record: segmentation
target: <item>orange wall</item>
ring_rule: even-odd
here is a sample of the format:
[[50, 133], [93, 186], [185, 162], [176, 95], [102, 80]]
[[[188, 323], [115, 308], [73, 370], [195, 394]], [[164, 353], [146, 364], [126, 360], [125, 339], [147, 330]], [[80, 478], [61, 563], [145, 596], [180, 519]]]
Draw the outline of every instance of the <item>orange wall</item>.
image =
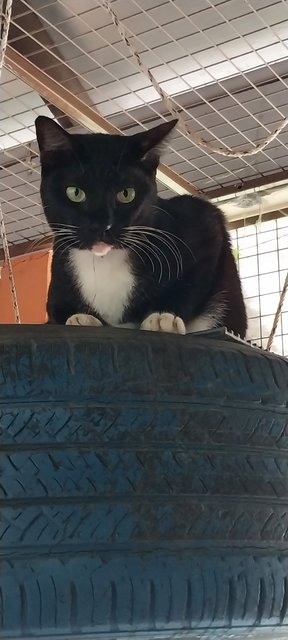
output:
[[[50, 278], [51, 256], [51, 251], [45, 250], [23, 256], [19, 256], [12, 259], [12, 264], [17, 294], [21, 323], [28, 324], [43, 324], [46, 320], [46, 306], [47, 292]], [[9, 282], [7, 265], [0, 262], [1, 269], [0, 288], [0, 324], [15, 324], [15, 317], [11, 295]]]

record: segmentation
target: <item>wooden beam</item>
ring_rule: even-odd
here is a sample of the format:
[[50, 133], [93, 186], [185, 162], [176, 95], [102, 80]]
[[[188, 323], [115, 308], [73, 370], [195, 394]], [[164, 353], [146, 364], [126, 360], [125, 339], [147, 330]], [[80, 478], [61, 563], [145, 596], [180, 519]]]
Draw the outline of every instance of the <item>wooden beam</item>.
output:
[[[93, 132], [116, 134], [121, 134], [121, 131], [71, 92], [39, 68], [10, 46], [7, 45], [4, 62], [4, 66], [15, 75], [27, 84], [43, 98], [55, 106], [68, 116], [85, 128]], [[198, 193], [196, 187], [191, 183], [183, 178], [166, 165], [160, 164], [157, 173], [157, 179], [168, 188], [180, 195], [186, 194], [190, 194], [194, 195]]]
[[[9, 251], [11, 259], [12, 259], [18, 256], [28, 255], [30, 253], [35, 253], [41, 251], [48, 250], [52, 249], [52, 238], [48, 240], [46, 237], [41, 240], [37, 241], [37, 246], [35, 246], [35, 242], [30, 240], [30, 241], [23, 242], [13, 245], [9, 245]], [[0, 249], [0, 262], [4, 262], [5, 258], [3, 249]]]

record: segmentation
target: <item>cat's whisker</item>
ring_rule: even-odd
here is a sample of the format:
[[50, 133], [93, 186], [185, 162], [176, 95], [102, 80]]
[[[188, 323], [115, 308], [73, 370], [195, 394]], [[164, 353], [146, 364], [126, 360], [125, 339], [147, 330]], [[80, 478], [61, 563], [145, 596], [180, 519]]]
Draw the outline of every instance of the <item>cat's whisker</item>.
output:
[[53, 253], [55, 256], [57, 252], [58, 254], [60, 250], [63, 246], [65, 248], [67, 244], [63, 242], [63, 243], [56, 245], [53, 248]]
[[55, 244], [59, 241], [67, 238], [68, 239], [76, 239], [76, 235], [74, 234], [69, 235], [66, 233], [60, 233], [62, 234], [57, 234], [57, 236], [54, 236], [54, 244]]
[[153, 260], [150, 255], [150, 254], [155, 257], [160, 265], [160, 270], [159, 283], [160, 281], [163, 273], [163, 269], [161, 260], [153, 248], [145, 243], [145, 239], [138, 237], [136, 238], [134, 237], [129, 240], [135, 244], [139, 247], [148, 258], [151, 264], [153, 269], [153, 273], [155, 273], [155, 265]]
[[62, 229], [63, 228], [70, 228], [77, 229], [77, 226], [75, 225], [66, 224], [53, 222], [52, 224], [51, 222], [51, 228], [57, 227]]
[[154, 248], [156, 252], [158, 251], [164, 258], [166, 262], [168, 270], [168, 280], [172, 279], [171, 278], [171, 270], [169, 261], [164, 251], [161, 251], [163, 250], [152, 242], [154, 241], [147, 239], [149, 238], [145, 237], [145, 241]]
[[[152, 233], [158, 237], [160, 240], [160, 236], [163, 236], [167, 238], [175, 247], [179, 253], [180, 257], [181, 255], [180, 251], [176, 244], [175, 240], [173, 239], [175, 234], [171, 234], [165, 231], [156, 229], [152, 227], [145, 226], [141, 227], [140, 226], [138, 227], [129, 227], [133, 230], [138, 230], [142, 232], [149, 233], [147, 232]], [[181, 241], [180, 237], [178, 241]], [[178, 237], [176, 236], [175, 236], [176, 239]]]
[[68, 240], [72, 240], [77, 239], [76, 235], [67, 236], [67, 234], [62, 234], [64, 235], [60, 235], [54, 238], [54, 245], [55, 245], [60, 242], [67, 239]]
[[[168, 249], [172, 254], [175, 260], [176, 266], [176, 278], [178, 278], [183, 269], [182, 257], [180, 252], [173, 240], [157, 236], [157, 234], [150, 231], [146, 231], [144, 232], [136, 232], [137, 233], [141, 233], [142, 237], [146, 237], [149, 236], [157, 239], [163, 243]], [[163, 251], [158, 247], [158, 250], [164, 255], [166, 262], [169, 266], [168, 265], [169, 273], [169, 280], [171, 277], [171, 273], [169, 260]], [[155, 243], [152, 243], [155, 249], [156, 247]], [[132, 235], [133, 235], [134, 232], [133, 230]]]
[[70, 237], [68, 238], [64, 236], [65, 237], [58, 238], [58, 240], [54, 242], [53, 248], [54, 252], [59, 251], [57, 250], [66, 244], [68, 245], [69, 243], [73, 241], [77, 241], [77, 239], [72, 237], [70, 239]]
[[60, 258], [62, 256], [64, 252], [68, 249], [68, 250], [72, 248], [78, 243], [75, 242], [73, 243], [67, 248], [62, 250], [60, 254]]
[[[133, 237], [133, 242], [135, 242], [145, 247], [151, 254], [155, 256], [159, 263], [160, 267], [159, 283], [161, 282], [163, 274], [163, 268], [161, 259], [159, 256], [155, 247], [151, 242], [147, 241], [147, 238], [139, 236], [138, 237], [138, 238]], [[153, 248], [151, 248], [151, 244]]]
[[41, 242], [47, 241], [50, 239], [52, 244], [53, 239], [53, 235], [50, 234], [49, 236], [48, 234], [42, 236], [36, 240], [32, 241], [28, 248], [27, 249], [26, 253], [28, 253], [36, 249], [38, 245], [40, 245], [43, 243]]
[[69, 249], [73, 248], [73, 246], [77, 245], [78, 241], [76, 240], [73, 242], [72, 242], [69, 244], [65, 246], [64, 247], [61, 252], [60, 254], [60, 258], [62, 256], [65, 251], [69, 251]]
[[172, 240], [173, 238], [180, 243], [188, 250], [190, 254], [193, 258], [196, 263], [196, 259], [195, 255], [193, 251], [189, 245], [178, 236], [170, 232], [162, 231], [164, 230], [158, 230], [157, 228], [156, 232], [160, 234], [168, 236]]
[[136, 254], [145, 266], [145, 262], [143, 258], [137, 250], [128, 242], [124, 240], [120, 240], [121, 244], [122, 247], [135, 252]]
[[176, 235], [171, 232], [144, 225], [135, 226], [137, 225], [129, 227], [129, 229], [134, 230], [139, 230], [143, 231], [148, 230], [153, 232], [159, 235], [165, 235], [171, 238], [172, 239], [173, 238], [184, 246], [185, 246], [192, 256], [195, 262], [196, 262], [196, 258], [191, 248], [183, 239]]
[[[61, 254], [60, 255], [67, 249], [69, 249], [73, 239], [71, 238], [67, 238], [63, 239], [62, 237], [58, 243], [56, 242], [54, 246], [54, 253], [59, 252], [60, 249], [63, 248], [63, 250]], [[77, 244], [78, 240], [76, 238], [73, 243], [73, 245]]]
[[153, 231], [151, 231], [150, 229], [146, 232], [152, 234], [162, 240], [161, 236], [165, 237], [165, 239], [169, 241], [175, 249], [175, 252], [176, 250], [180, 261], [182, 262], [182, 258], [180, 250], [176, 243], [176, 242], [173, 237], [171, 237], [168, 233], [161, 230], [159, 230], [159, 234], [157, 229]]
[[66, 234], [67, 236], [70, 235], [74, 235], [75, 237], [76, 233], [75, 230], [71, 229], [66, 229], [62, 228], [64, 229], [58, 229], [54, 231], [54, 233], [55, 237], [56, 237], [61, 234]]
[[57, 226], [64, 227], [62, 226], [69, 227], [77, 228], [76, 225], [72, 225], [68, 223], [64, 222], [66, 223], [60, 222], [62, 223], [53, 221], [51, 224], [54, 226]]
[[[149, 231], [143, 234], [157, 239], [161, 241], [168, 249], [172, 254], [175, 260], [177, 272], [176, 277], [178, 278], [183, 269], [182, 257], [180, 252], [178, 248], [175, 244], [174, 241], [168, 240], [167, 239], [167, 238], [158, 237], [156, 236], [158, 235], [153, 233]], [[161, 251], [160, 247], [158, 251]], [[166, 261], [167, 259], [165, 255]]]
[[63, 242], [61, 241], [66, 240], [68, 241], [72, 239], [76, 239], [76, 235], [75, 234], [71, 235], [67, 234], [68, 233], [64, 233], [62, 234], [56, 235], [54, 238], [54, 243], [56, 246], [58, 242]]
[[62, 227], [54, 231], [53, 234], [56, 241], [59, 236], [73, 237], [76, 237], [76, 230]]
[[127, 239], [132, 245], [136, 245], [140, 251], [142, 251], [145, 256], [147, 257], [151, 264], [153, 273], [155, 272], [155, 266], [153, 260], [146, 249], [142, 247], [142, 242], [136, 238], [137, 239], [133, 238], [133, 239], [125, 236], [125, 241], [127, 244]]
[[181, 272], [183, 274], [183, 265], [182, 256], [180, 251], [173, 238], [170, 238], [166, 233], [158, 234], [155, 228], [153, 231], [145, 229], [144, 234], [148, 236], [150, 235], [160, 241], [167, 246], [167, 247], [172, 254], [175, 260], [176, 265], [177, 273], [176, 277], [178, 278]]

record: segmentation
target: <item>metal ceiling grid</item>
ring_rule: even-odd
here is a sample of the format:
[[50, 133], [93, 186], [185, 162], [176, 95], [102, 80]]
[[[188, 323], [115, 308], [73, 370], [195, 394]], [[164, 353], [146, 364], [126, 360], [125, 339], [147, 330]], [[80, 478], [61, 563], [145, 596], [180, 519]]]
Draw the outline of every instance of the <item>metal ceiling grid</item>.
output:
[[[111, 5], [129, 33], [132, 43], [163, 89], [176, 100], [191, 128], [209, 141], [233, 147], [247, 148], [274, 130], [288, 114], [288, 3], [283, 1], [249, 0], [112, 0]], [[125, 133], [132, 133], [155, 124], [163, 117], [169, 117], [167, 109], [144, 74], [136, 67], [130, 51], [121, 38], [101, 0], [37, 0], [14, 0], [9, 44], [93, 108]], [[48, 105], [34, 92], [6, 71], [2, 79], [1, 97], [0, 144], [6, 150], [0, 161], [5, 168], [1, 190], [10, 241], [15, 242], [36, 236], [44, 231], [39, 205], [39, 169], [36, 165], [31, 174], [30, 143], [34, 138], [33, 119], [40, 113], [53, 114], [53, 105]], [[207, 194], [215, 194], [255, 178], [261, 180], [284, 174], [288, 168], [287, 153], [288, 129], [259, 155], [244, 159], [223, 157], [199, 147], [177, 129], [173, 134], [163, 159], [167, 165]], [[161, 195], [168, 196], [170, 192], [161, 184]], [[21, 171], [17, 168], [18, 157], [22, 158]], [[36, 148], [32, 142], [33, 157]], [[23, 143], [19, 149], [14, 145]]]
[[[57, 54], [55, 51], [55, 47], [49, 47], [49, 52], [50, 58], [46, 58], [46, 62], [45, 66], [41, 65], [52, 77], [58, 79], [62, 78], [61, 82], [65, 87], [65, 85], [83, 100], [89, 103], [91, 96], [91, 89], [93, 92], [93, 97], [95, 97], [95, 87], [93, 84], [89, 74], [86, 74], [85, 81], [81, 75], [81, 84], [76, 86], [75, 85], [76, 76], [71, 65], [73, 63], [66, 60], [64, 64], [59, 55], [57, 46]], [[129, 133], [133, 133], [141, 128], [140, 119], [142, 120], [142, 114], [143, 116], [143, 122], [152, 120], [155, 124], [155, 118], [158, 118], [158, 114], [163, 111], [163, 105], [161, 105], [162, 109], [156, 108], [152, 105], [148, 106], [148, 117], [141, 113], [140, 115], [139, 108], [136, 114], [133, 110], [128, 111], [121, 102], [121, 96], [118, 96], [117, 101], [121, 103], [116, 105], [117, 111], [121, 113], [120, 117], [123, 117], [124, 113], [128, 122], [123, 127], [123, 122], [119, 122], [119, 120], [113, 121], [114, 124], [125, 130], [129, 129]], [[35, 33], [30, 33], [30, 37], [38, 48], [37, 51], [32, 54], [26, 54], [28, 58], [35, 63], [39, 63], [39, 58], [38, 60], [40, 43], [39, 32]], [[13, 36], [14, 33], [13, 28], [9, 31], [12, 32], [12, 37], [10, 41], [15, 47], [17, 42], [17, 48], [24, 53], [27, 45], [25, 38], [21, 46], [17, 37], [16, 42]], [[114, 105], [112, 111], [115, 111], [115, 99], [113, 99], [113, 86], [111, 89], [111, 81], [107, 90], [110, 93], [109, 98], [110, 103]], [[181, 153], [179, 149], [176, 153], [176, 163], [185, 162], [185, 158]], [[205, 171], [200, 169], [201, 176], [205, 181], [210, 180], [209, 176]], [[104, 106], [101, 104], [97, 104], [97, 108], [102, 114], [107, 116], [106, 110], [100, 107]], [[52, 29], [52, 23], [45, 18], [45, 20], [47, 27], [47, 31]], [[109, 68], [109, 71], [106, 75], [110, 76], [115, 84], [115, 76]], [[86, 90], [83, 94], [83, 87], [84, 81], [90, 87], [89, 91]], [[30, 21], [30, 15], [26, 13], [25, 15], [21, 15], [22, 21], [25, 19]], [[86, 57], [92, 59], [95, 68], [95, 61], [89, 53], [86, 53]], [[68, 72], [68, 79], [63, 79], [63, 71]], [[189, 160], [186, 164], [188, 164], [188, 170], [191, 163], [192, 168], [196, 168]], [[19, 23], [20, 18], [18, 17], [12, 24], [15, 22]], [[102, 92], [105, 92], [104, 84], [101, 88]], [[123, 81], [119, 82], [116, 78], [118, 87]], [[187, 144], [191, 145], [191, 141], [189, 139]], [[126, 95], [129, 90], [126, 86]], [[206, 128], [207, 135], [209, 133], [208, 128]], [[39, 18], [41, 12], [37, 12]], [[105, 72], [103, 66], [101, 66], [103, 72]], [[199, 148], [199, 156], [202, 152]], [[85, 52], [82, 48], [81, 50], [85, 55]], [[131, 94], [129, 100], [131, 105]], [[56, 27], [54, 25], [53, 30], [55, 31]], [[81, 15], [78, 20], [82, 19]], [[44, 53], [41, 50], [41, 55]], [[106, 67], [108, 69], [110, 65]], [[117, 91], [119, 92], [119, 86]], [[92, 106], [96, 106], [94, 103]], [[93, 72], [95, 75], [96, 71]]]
[[[264, 1], [255, 15], [256, 2], [239, 1], [187, 3], [182, 0], [148, 3], [148, 8], [134, 0], [116, 0], [110, 4], [131, 34], [132, 42], [141, 55], [144, 63], [149, 66], [164, 90], [175, 96], [195, 130], [210, 140], [216, 140], [220, 144], [244, 147], [264, 137], [279, 124], [287, 114], [288, 85], [285, 80], [288, 36], [288, 5], [282, 2]], [[128, 48], [122, 41], [101, 1], [92, 3], [81, 2], [81, 14], [72, 0], [60, 0], [40, 6], [36, 0], [18, 1], [10, 42], [36, 63], [90, 104], [115, 125], [126, 130], [155, 120], [158, 114], [167, 115], [167, 111], [147, 79], [135, 66]], [[201, 189], [208, 191], [255, 176], [272, 174], [287, 168], [285, 149], [288, 134], [284, 131], [275, 145], [252, 159], [236, 161], [211, 154], [194, 146], [194, 156], [187, 158], [179, 147], [173, 159], [170, 152], [170, 166], [192, 181]], [[190, 35], [175, 34], [175, 25], [184, 21]], [[40, 28], [33, 30], [32, 15], [40, 21]], [[43, 45], [45, 32], [49, 36], [50, 44]], [[199, 156], [204, 159], [204, 167], [197, 161]], [[219, 105], [227, 100], [225, 109]]]

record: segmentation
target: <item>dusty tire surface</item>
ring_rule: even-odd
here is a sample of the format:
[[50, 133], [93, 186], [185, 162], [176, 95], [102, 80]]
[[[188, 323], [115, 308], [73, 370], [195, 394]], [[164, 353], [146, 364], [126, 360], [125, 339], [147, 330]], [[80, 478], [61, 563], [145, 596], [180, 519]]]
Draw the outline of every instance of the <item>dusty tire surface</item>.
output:
[[288, 361], [226, 337], [182, 336], [88, 327], [0, 326], [0, 485], [1, 507], [0, 638], [65, 637], [104, 634], [107, 639], [127, 636], [159, 637], [220, 638], [250, 638], [273, 639], [288, 637]]

